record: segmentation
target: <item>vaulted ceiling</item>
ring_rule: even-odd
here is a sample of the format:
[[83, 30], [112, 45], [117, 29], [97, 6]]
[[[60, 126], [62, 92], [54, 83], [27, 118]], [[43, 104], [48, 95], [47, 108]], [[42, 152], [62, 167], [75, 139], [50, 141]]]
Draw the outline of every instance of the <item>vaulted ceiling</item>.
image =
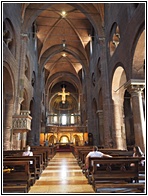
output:
[[94, 35], [94, 28], [97, 33], [102, 31], [97, 29], [100, 22], [100, 27], [102, 27], [104, 22], [104, 4], [100, 3], [77, 3], [57, 3], [53, 4], [47, 3], [30, 3], [24, 5], [22, 12], [22, 16], [24, 20], [24, 29], [32, 23], [33, 33], [34, 31], [37, 41], [38, 61], [42, 71], [44, 67], [45, 79], [45, 85], [46, 93], [53, 97], [52, 106], [57, 105], [57, 103], [60, 103], [58, 94], [57, 93], [61, 91], [61, 85], [64, 83], [66, 86], [66, 91], [70, 91], [70, 97], [67, 96], [69, 102], [71, 106], [73, 105], [75, 106], [79, 99], [79, 95], [82, 89], [81, 86], [82, 69], [87, 73], [89, 57], [90, 42]]

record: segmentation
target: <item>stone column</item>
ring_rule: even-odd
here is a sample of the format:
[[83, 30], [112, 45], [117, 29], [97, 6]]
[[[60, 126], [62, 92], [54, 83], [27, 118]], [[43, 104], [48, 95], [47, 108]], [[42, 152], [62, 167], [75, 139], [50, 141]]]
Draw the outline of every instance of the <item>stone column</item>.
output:
[[22, 143], [21, 148], [23, 149], [26, 145], [27, 132], [22, 132]]
[[16, 132], [14, 133], [13, 134], [13, 150], [20, 150], [21, 146], [21, 133], [17, 132]]
[[19, 68], [19, 72], [18, 79], [19, 77], [18, 86], [17, 100], [16, 107], [16, 112], [14, 113], [19, 114], [20, 112], [20, 106], [23, 100], [24, 84], [24, 77], [25, 71], [26, 55], [26, 50], [28, 39], [28, 35], [26, 34], [21, 34], [21, 40], [20, 53]]
[[104, 146], [104, 132], [103, 119], [103, 110], [97, 110], [97, 112], [99, 120], [99, 134], [100, 142], [100, 146]]
[[124, 149], [128, 148], [126, 146], [126, 139], [125, 128], [123, 118], [124, 120], [123, 111], [123, 100], [118, 98], [118, 97], [115, 98], [114, 96], [114, 117], [115, 121], [114, 119], [115, 123], [115, 135], [111, 136], [114, 138], [115, 138], [116, 143], [116, 147], [119, 149]]
[[99, 38], [99, 43], [101, 54], [100, 53], [101, 63], [101, 80], [102, 86], [103, 104], [103, 115], [104, 133], [104, 143], [105, 147], [108, 147], [109, 143], [112, 139], [111, 137], [110, 128], [112, 125], [112, 114], [110, 102], [111, 102], [110, 86], [109, 82], [108, 69], [107, 59], [106, 52], [106, 43], [105, 38], [101, 37], [103, 38]]
[[11, 136], [12, 132], [11, 134], [12, 130], [12, 121], [13, 107], [14, 107], [13, 103], [12, 96], [7, 96], [6, 99], [4, 113], [3, 124], [4, 122], [3, 137], [3, 146], [4, 150], [10, 150], [11, 145], [10, 145], [11, 143], [10, 138], [12, 138]]
[[145, 124], [144, 115], [142, 99], [142, 91], [145, 87], [145, 82], [142, 80], [136, 80], [132, 79], [126, 83], [125, 87], [131, 95], [132, 108], [133, 114], [134, 127], [135, 139], [135, 145], [139, 145], [143, 152], [144, 150], [145, 152], [146, 137], [146, 133]]

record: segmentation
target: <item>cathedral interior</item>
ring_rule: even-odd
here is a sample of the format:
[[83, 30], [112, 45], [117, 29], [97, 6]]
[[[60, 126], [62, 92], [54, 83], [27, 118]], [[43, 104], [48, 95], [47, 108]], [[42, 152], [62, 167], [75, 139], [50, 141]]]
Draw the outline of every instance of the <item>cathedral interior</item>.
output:
[[134, 145], [139, 145], [144, 152], [145, 150], [146, 133], [145, 124], [145, 8], [145, 3], [109, 3], [97, 2], [91, 3], [55, 2], [49, 3], [41, 2], [23, 3], [3, 2], [3, 22], [2, 26], [3, 36], [3, 130], [2, 136], [4, 150], [16, 150], [23, 149], [27, 144], [31, 146], [43, 146], [45, 141], [48, 140], [49, 145], [72, 145], [76, 146], [91, 145], [95, 145], [105, 148], [130, 149]]

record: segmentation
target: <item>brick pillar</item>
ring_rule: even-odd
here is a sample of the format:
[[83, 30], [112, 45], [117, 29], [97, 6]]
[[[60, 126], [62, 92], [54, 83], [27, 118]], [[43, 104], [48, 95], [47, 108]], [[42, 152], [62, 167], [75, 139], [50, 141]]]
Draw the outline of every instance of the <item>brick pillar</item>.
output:
[[97, 112], [99, 120], [99, 132], [100, 144], [98, 145], [103, 146], [104, 146], [104, 132], [103, 119], [103, 110], [97, 110]]
[[105, 38], [101, 38], [99, 39], [99, 43], [101, 54], [101, 80], [102, 84], [103, 106], [103, 115], [104, 133], [104, 143], [105, 147], [109, 147], [109, 144], [111, 140], [112, 140], [111, 135], [110, 127], [112, 127], [112, 114], [110, 102], [111, 102], [111, 96], [109, 86], [110, 88], [108, 72], [108, 68], [106, 52], [106, 43]]
[[5, 107], [4, 112], [5, 110], [3, 122], [4, 123], [3, 127], [4, 125], [3, 134], [3, 146], [4, 150], [10, 150], [11, 146], [10, 144], [11, 144], [10, 138], [11, 140], [12, 126], [12, 120], [13, 108], [14, 106], [12, 101], [12, 97], [10, 96], [11, 97], [6, 97]]
[[131, 80], [126, 84], [125, 88], [126, 87], [128, 91], [131, 95], [132, 108], [133, 114], [134, 127], [135, 139], [135, 144], [139, 146], [143, 150], [141, 151], [145, 151], [145, 145], [146, 135], [145, 124], [144, 115], [142, 99], [142, 91], [145, 87], [145, 85], [144, 81], [140, 80]]

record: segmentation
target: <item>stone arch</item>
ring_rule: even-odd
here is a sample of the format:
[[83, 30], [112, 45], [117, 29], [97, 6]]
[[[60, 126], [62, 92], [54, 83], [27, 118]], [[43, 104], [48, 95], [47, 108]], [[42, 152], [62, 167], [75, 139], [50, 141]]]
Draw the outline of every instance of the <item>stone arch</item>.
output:
[[4, 150], [9, 150], [13, 147], [11, 146], [12, 132], [12, 119], [14, 107], [14, 88], [15, 90], [14, 82], [14, 78], [9, 65], [5, 62], [4, 61], [3, 74], [3, 144]]
[[15, 39], [16, 41], [14, 29], [10, 19], [6, 18], [3, 23], [3, 40], [6, 45], [14, 56], [15, 58], [16, 54], [16, 50], [15, 45], [16, 45], [15, 41], [16, 43]]
[[11, 69], [9, 65], [5, 62], [4, 61], [3, 76], [3, 92], [4, 100], [8, 98], [13, 104], [14, 99], [13, 101], [14, 97], [14, 91], [15, 87], [14, 82], [14, 77]]
[[112, 26], [110, 31], [109, 42], [110, 55], [111, 57], [114, 53], [116, 49], [119, 44], [120, 40], [120, 32], [118, 24], [115, 22], [114, 22]]
[[48, 138], [49, 144], [53, 144], [56, 143], [57, 139], [55, 135], [52, 135]]
[[[81, 86], [79, 81], [77, 77], [74, 76], [69, 73], [64, 72], [68, 75], [67, 76], [66, 79], [67, 80], [65, 80], [65, 75], [63, 72], [62, 74], [59, 72], [51, 76], [46, 83], [45, 88], [45, 94], [47, 95], [46, 98], [46, 103], [45, 103], [48, 109], [48, 105], [50, 105], [51, 99], [49, 103], [49, 100], [51, 97], [50, 93], [53, 86], [60, 81], [63, 81], [64, 80], [68, 82], [72, 84], [78, 91], [78, 94], [80, 94], [82, 89], [82, 86]], [[54, 97], [53, 95], [52, 97]]]
[[[86, 56], [84, 56], [84, 55], [80, 50], [73, 47], [69, 45], [68, 44], [64, 51], [72, 55], [74, 55], [72, 56], [79, 60], [83, 68], [85, 73], [87, 74], [88, 72], [88, 60]], [[52, 46], [53, 47], [47, 49], [42, 55], [40, 61], [40, 67], [41, 65], [40, 69], [44, 68], [43, 67], [49, 59], [58, 53], [64, 52], [63, 51], [63, 47], [62, 49], [61, 45], [56, 45]]]
[[[114, 142], [115, 140], [116, 144], [113, 144], [119, 149], [126, 149], [126, 137], [124, 119], [124, 110], [123, 106], [125, 89], [124, 88], [124, 84], [125, 84], [127, 80], [126, 78], [126, 74], [124, 69], [122, 65], [123, 64], [121, 64], [117, 66], [114, 72], [112, 80], [112, 95], [114, 116], [113, 119], [114, 125], [114, 130], [111, 131], [111, 136]], [[111, 140], [110, 142], [112, 142]]]
[[68, 136], [66, 135], [62, 135], [59, 140], [60, 143], [70, 143], [70, 140]]
[[23, 94], [23, 102], [22, 100], [20, 110], [28, 110], [29, 109], [28, 96], [26, 89], [24, 89]]
[[136, 45], [133, 57], [132, 68], [132, 78], [139, 79], [144, 79], [145, 77], [145, 30], [143, 30], [138, 39]]
[[26, 55], [25, 68], [25, 73], [24, 73], [28, 80], [30, 81], [30, 66], [28, 56]]

